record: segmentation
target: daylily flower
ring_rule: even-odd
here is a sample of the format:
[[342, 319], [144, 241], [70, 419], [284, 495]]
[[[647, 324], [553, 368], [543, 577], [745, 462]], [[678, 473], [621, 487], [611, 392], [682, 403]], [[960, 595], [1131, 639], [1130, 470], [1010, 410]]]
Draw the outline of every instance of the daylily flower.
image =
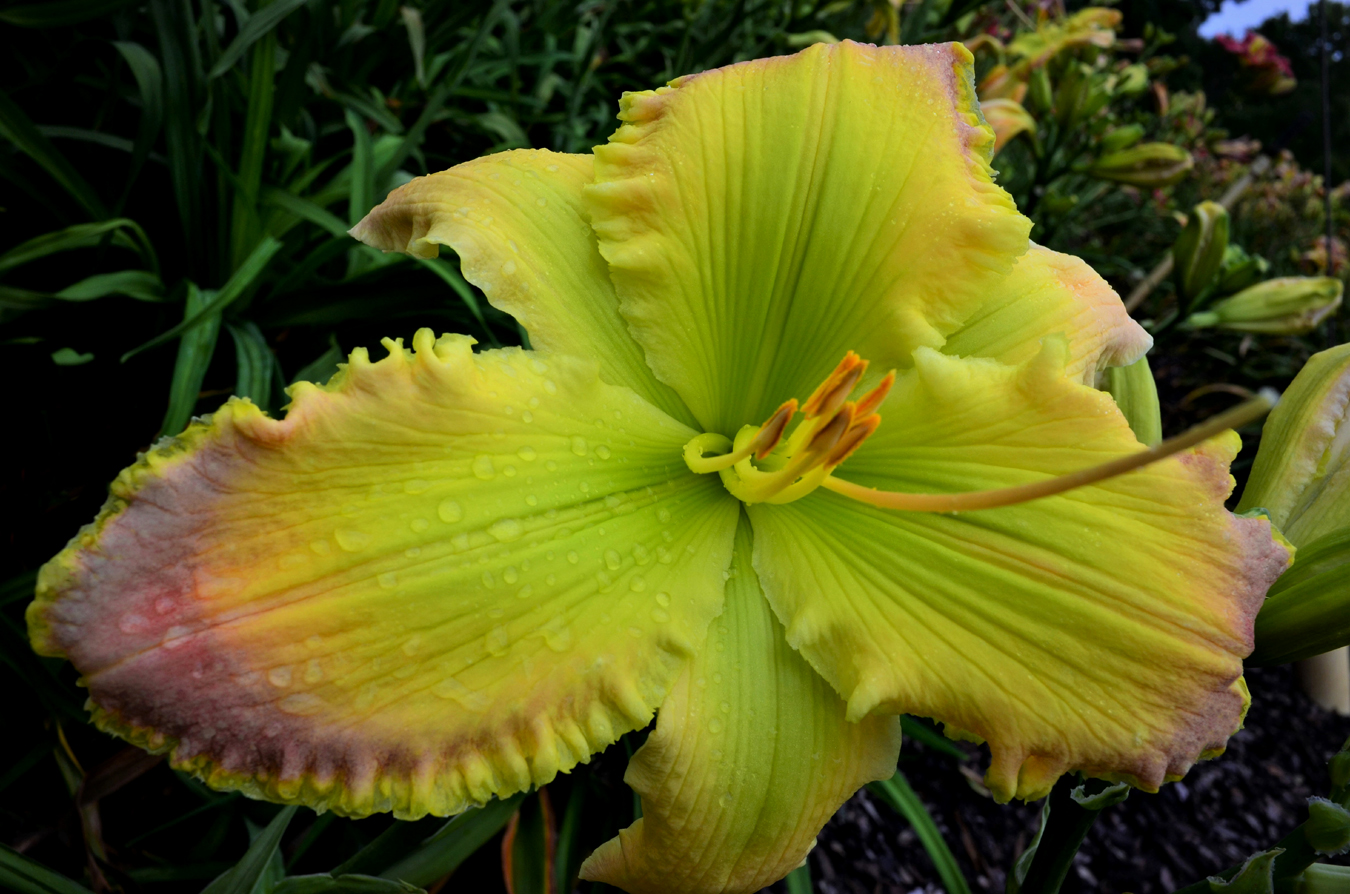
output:
[[1169, 458], [1174, 441], [1146, 454], [1109, 395], [1092, 387], [1102, 369], [1135, 362], [1151, 342], [1107, 285], [1081, 261], [1027, 244], [1030, 225], [991, 177], [993, 135], [976, 106], [969, 53], [959, 45], [877, 48], [846, 42], [694, 75], [621, 99], [622, 127], [590, 156], [523, 149], [482, 158], [403, 185], [353, 231], [369, 244], [426, 257], [452, 247], [469, 279], [528, 330], [532, 347], [473, 352], [470, 337], [422, 332], [375, 363], [360, 349], [328, 385], [297, 384], [282, 421], [239, 399], [157, 446], [118, 478], [106, 510], [43, 570], [28, 622], [38, 651], [70, 657], [88, 684], [96, 722], [226, 789], [348, 813], [447, 814], [548, 781], [660, 714], [626, 777], [643, 798], [643, 818], [593, 854], [582, 873], [632, 891], [757, 891], [800, 863], [824, 822], [862, 783], [894, 772], [900, 711], [931, 717], [991, 750], [986, 783], [998, 799], [1042, 797], [1061, 774], [1077, 769], [1152, 790], [1223, 747], [1246, 709], [1241, 670], [1258, 602], [1287, 559], [1265, 520], [1237, 518], [1223, 508], [1237, 438], [1230, 431]]
[[1298, 85], [1289, 59], [1280, 54], [1273, 43], [1259, 33], [1248, 30], [1243, 40], [1239, 41], [1227, 35], [1219, 35], [1214, 39], [1222, 48], [1238, 57], [1241, 67], [1249, 72], [1248, 88], [1253, 92], [1279, 96], [1292, 90]]

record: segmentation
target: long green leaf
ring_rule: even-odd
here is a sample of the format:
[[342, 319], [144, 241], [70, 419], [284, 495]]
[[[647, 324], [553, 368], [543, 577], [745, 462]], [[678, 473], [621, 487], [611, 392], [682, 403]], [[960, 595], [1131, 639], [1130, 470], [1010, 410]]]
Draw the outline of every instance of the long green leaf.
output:
[[[140, 227], [129, 218], [115, 218], [110, 220], [93, 223], [78, 224], [34, 237], [0, 255], [0, 272], [14, 268], [52, 254], [98, 245], [105, 234], [131, 228], [140, 233]], [[113, 240], [114, 245], [135, 250], [139, 246], [129, 238], [122, 236]]]
[[201, 136], [197, 129], [199, 69], [194, 29], [188, 20], [185, 5], [177, 0], [150, 0], [150, 9], [154, 22], [162, 60], [165, 89], [165, 116], [164, 128], [171, 179], [184, 237], [190, 270], [195, 270], [201, 259], [203, 240], [201, 225], [201, 175], [202, 163]]
[[106, 16], [122, 8], [137, 3], [141, 0], [46, 0], [46, 2], [17, 5], [0, 10], [0, 21], [22, 27], [40, 28], [63, 27]]
[[86, 301], [113, 295], [122, 295], [149, 302], [160, 302], [164, 300], [164, 290], [162, 282], [156, 274], [141, 270], [126, 270], [90, 276], [54, 294], [54, 298], [71, 301]]
[[338, 364], [342, 362], [345, 356], [335, 340], [330, 339], [330, 347], [314, 360], [296, 372], [292, 378], [292, 382], [304, 381], [322, 384], [337, 372]]
[[273, 888], [271, 894], [416, 894], [424, 892], [423, 888], [400, 881], [364, 875], [339, 875], [319, 874], [285, 878]]
[[939, 732], [916, 718], [906, 715], [901, 715], [901, 725], [903, 734], [920, 742], [930, 749], [938, 751], [959, 760], [965, 760], [967, 756], [955, 743], [948, 739]]
[[970, 889], [955, 859], [932, 818], [902, 773], [898, 771], [891, 779], [867, 784], [867, 788], [908, 820], [928, 853], [948, 894], [970, 894]]
[[351, 165], [351, 181], [349, 195], [349, 224], [355, 226], [373, 206], [376, 186], [374, 161], [370, 133], [364, 121], [351, 109], [346, 109], [345, 120], [353, 135], [353, 159]]
[[251, 322], [246, 322], [241, 325], [228, 324], [228, 328], [236, 347], [237, 377], [234, 392], [236, 396], [249, 398], [254, 404], [265, 410], [271, 410], [271, 400], [273, 373], [276, 363], [274, 356], [257, 326]]
[[493, 800], [481, 808], [468, 811], [452, 820], [423, 843], [421, 847], [381, 873], [382, 878], [402, 880], [414, 885], [424, 886], [454, 871], [460, 864], [500, 831], [525, 798], [523, 793], [504, 800]]
[[141, 108], [141, 116], [136, 139], [132, 151], [132, 158], [122, 196], [118, 203], [119, 209], [125, 205], [140, 172], [162, 127], [164, 111], [164, 92], [162, 71], [158, 61], [147, 49], [138, 43], [127, 41], [115, 41], [114, 46], [130, 68], [137, 83]]
[[217, 315], [244, 294], [266, 267], [282, 246], [280, 241], [267, 235], [214, 296], [211, 302], [173, 328], [153, 338], [123, 355], [122, 363], [142, 352], [179, 336], [196, 326], [208, 316]]
[[263, 831], [255, 838], [242, 859], [233, 867], [218, 877], [203, 890], [201, 894], [252, 894], [255, 886], [277, 854], [281, 839], [298, 808], [293, 805], [282, 809]]
[[495, 343], [484, 317], [476, 294], [459, 272], [442, 258], [416, 258], [417, 262], [440, 278], [456, 293], [483, 329]]
[[249, 87], [249, 96], [237, 177], [240, 188], [234, 198], [231, 258], [236, 266], [242, 262], [260, 234], [261, 228], [257, 205], [258, 195], [271, 125], [275, 79], [276, 35], [270, 31], [253, 48]]
[[[160, 430], [164, 435], [175, 435], [183, 429], [192, 415], [206, 370], [213, 356], [220, 325], [219, 313], [215, 313], [199, 325], [183, 333], [171, 382], [169, 405]], [[187, 319], [200, 319], [204, 307], [208, 313], [213, 293], [201, 293], [195, 284], [189, 282], [184, 314]]]
[[0, 135], [7, 139], [45, 170], [95, 219], [101, 220], [109, 217], [106, 207], [92, 187], [84, 178], [38, 129], [23, 111], [4, 91], [0, 91]]
[[274, 2], [250, 16], [230, 45], [226, 48], [208, 74], [209, 79], [218, 78], [235, 65], [252, 45], [265, 36], [271, 34], [277, 25], [290, 14], [304, 5], [309, 0], [274, 0]]
[[87, 888], [4, 845], [0, 845], [0, 887], [22, 894], [93, 894]]

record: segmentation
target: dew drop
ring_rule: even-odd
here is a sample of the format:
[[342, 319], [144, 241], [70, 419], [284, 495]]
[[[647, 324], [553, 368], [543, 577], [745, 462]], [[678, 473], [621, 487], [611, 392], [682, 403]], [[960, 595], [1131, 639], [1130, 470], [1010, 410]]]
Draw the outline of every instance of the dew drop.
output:
[[421, 479], [413, 479], [405, 483], [405, 492], [414, 495], [423, 493], [430, 489], [432, 485], [429, 481]]
[[720, 706], [721, 712], [725, 714], [730, 713], [731, 709], [729, 702], [723, 701]]
[[421, 553], [421, 547], [411, 547], [404, 551], [407, 558], [417, 558]]
[[154, 606], [157, 613], [161, 615], [167, 614], [173, 610], [174, 602], [169, 596], [161, 596], [155, 602]]
[[655, 597], [657, 604], [663, 607], [668, 607], [670, 604], [670, 597], [668, 593], [663, 591], [664, 592], [658, 592]]
[[530, 494], [526, 496], [525, 501], [528, 505], [533, 507], [538, 505], [538, 496], [534, 494]]
[[551, 472], [557, 470], [558, 466], [556, 462], [552, 460], [548, 460], [545, 464], [546, 469]]
[[709, 731], [715, 734], [720, 732], [723, 728], [723, 723], [720, 718], [713, 717], [709, 722], [708, 727]]
[[556, 394], [557, 390], [556, 384], [551, 380], [546, 380], [543, 384], [544, 390], [550, 395]]
[[372, 539], [369, 534], [352, 529], [337, 529], [333, 536], [342, 550], [350, 552], [360, 551], [369, 545]]
[[430, 526], [430, 520], [420, 517], [413, 520], [410, 524], [411, 530], [416, 533], [421, 533], [426, 531]]
[[170, 627], [164, 634], [161, 643], [163, 648], [171, 650], [186, 644], [191, 631], [188, 627], [175, 625]]
[[578, 554], [574, 551], [569, 551], [566, 556], [567, 561], [571, 564], [576, 565], [579, 560]]
[[296, 693], [283, 698], [278, 704], [278, 708], [285, 713], [293, 715], [308, 716], [318, 713], [324, 708], [324, 703], [319, 697], [311, 693]]
[[613, 585], [613, 580], [608, 573], [604, 571], [601, 571], [597, 573], [596, 577], [602, 591], [603, 592], [607, 592]]
[[[547, 367], [542, 363], [536, 360], [532, 360], [530, 366], [537, 373], [542, 373]], [[540, 405], [540, 400], [536, 397], [531, 397], [528, 401], [528, 405], [533, 409], [537, 409]]]
[[600, 459], [605, 460], [609, 459], [611, 457], [612, 453], [609, 447], [603, 444], [596, 447], [596, 454]]
[[617, 570], [621, 567], [622, 563], [621, 557], [617, 551], [610, 549], [605, 552], [604, 559], [606, 566], [611, 570]]
[[653, 620], [658, 623], [665, 623], [670, 620], [670, 616], [668, 612], [663, 609], [657, 608], [650, 613]]
[[499, 657], [505, 654], [509, 648], [509, 634], [504, 626], [498, 625], [491, 630], [485, 637], [485, 648], [491, 655]]
[[509, 276], [514, 274], [516, 272], [517, 266], [514, 260], [508, 260], [502, 265], [501, 269], [502, 273]]
[[662, 506], [657, 513], [658, 520], [662, 523], [666, 523], [670, 521], [671, 515], [668, 509]]
[[310, 543], [310, 549], [315, 553], [319, 555], [327, 555], [331, 553], [331, 545], [325, 540], [315, 540]]
[[649, 550], [642, 544], [638, 543], [633, 546], [633, 555], [638, 565], [645, 565], [649, 563], [651, 559]]
[[323, 679], [323, 674], [320, 662], [316, 659], [310, 659], [306, 664], [306, 668], [303, 677], [304, 682], [310, 684], [315, 684], [319, 682]]
[[516, 593], [518, 599], [529, 599], [532, 595], [533, 590], [531, 585], [527, 584]]
[[587, 454], [587, 443], [584, 437], [580, 436], [571, 436], [571, 449], [572, 453], [580, 457], [585, 457]]
[[143, 632], [147, 626], [147, 620], [142, 616], [135, 613], [127, 613], [122, 615], [119, 621], [118, 626], [123, 633], [134, 633]]
[[537, 205], [541, 208], [547, 206], [547, 199], [544, 197], [539, 197], [536, 201]]
[[477, 712], [482, 712], [489, 706], [489, 699], [481, 693], [472, 690], [453, 677], [447, 677], [432, 687], [432, 693], [439, 698], [453, 700], [465, 708]]
[[482, 583], [489, 589], [494, 588], [496, 582], [494, 577], [490, 571], [484, 571], [481, 577]]
[[311, 649], [318, 649], [322, 644], [323, 640], [319, 635], [315, 634], [305, 638], [304, 644]]
[[609, 494], [604, 499], [606, 507], [612, 510], [618, 509], [622, 504], [622, 500], [617, 495]]
[[545, 579], [546, 585], [551, 587], [556, 584], [556, 576], [553, 574], [548, 574]]
[[381, 587], [387, 589], [392, 589], [397, 586], [398, 581], [396, 572], [385, 572], [378, 575], [377, 581]]
[[526, 409], [522, 414], [522, 419], [526, 424], [531, 423], [535, 420], [532, 412]]
[[406, 656], [411, 657], [415, 655], [421, 647], [422, 639], [420, 635], [414, 635], [405, 642], [401, 648], [402, 651]]
[[673, 556], [669, 550], [664, 547], [658, 547], [657, 551], [658, 563], [665, 565], [670, 565], [673, 561]]
[[523, 446], [517, 451], [517, 455], [523, 460], [529, 462], [535, 461], [537, 458], [537, 452], [533, 447], [527, 446]]
[[267, 673], [267, 679], [270, 684], [279, 688], [284, 688], [290, 686], [292, 682], [292, 670], [290, 666], [281, 666], [270, 669]]
[[515, 584], [519, 578], [518, 570], [513, 566], [509, 566], [503, 574], [504, 581], [508, 584]]
[[564, 652], [572, 646], [572, 634], [570, 628], [566, 625], [561, 616], [553, 619], [541, 629], [546, 646], [554, 652]]
[[646, 586], [644, 578], [640, 576], [634, 576], [630, 582], [630, 589], [634, 592], [643, 592]]
[[472, 471], [474, 476], [482, 480], [493, 480], [496, 476], [496, 471], [490, 456], [484, 455], [479, 455], [472, 461]]
[[437, 514], [442, 521], [448, 523], [455, 523], [460, 521], [463, 517], [463, 511], [461, 505], [456, 501], [452, 499], [445, 499], [439, 504], [437, 510]]
[[524, 533], [523, 527], [517, 519], [505, 518], [495, 522], [488, 527], [488, 532], [500, 542], [511, 542], [519, 539]]
[[729, 792], [724, 792], [719, 799], [719, 805], [724, 809], [730, 808], [734, 800], [732, 794]]

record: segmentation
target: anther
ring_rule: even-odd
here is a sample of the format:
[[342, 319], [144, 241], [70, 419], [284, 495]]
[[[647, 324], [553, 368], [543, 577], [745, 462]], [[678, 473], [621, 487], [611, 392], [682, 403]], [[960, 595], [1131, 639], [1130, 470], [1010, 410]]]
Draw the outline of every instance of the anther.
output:
[[880, 425], [881, 419], [880, 415], [872, 414], [861, 419], [853, 424], [836, 445], [827, 458], [824, 464], [826, 468], [836, 467], [849, 457], [876, 429]]
[[858, 400], [855, 414], [855, 418], [862, 419], [874, 413], [886, 399], [895, 382], [896, 374], [893, 369], [870, 391]]
[[812, 394], [801, 408], [807, 418], [832, 415], [846, 399], [861, 378], [868, 364], [850, 350], [841, 362]]
[[783, 403], [775, 412], [760, 428], [759, 432], [749, 445], [757, 459], [764, 460], [780, 441], [787, 426], [797, 411], [798, 401], [794, 398]]

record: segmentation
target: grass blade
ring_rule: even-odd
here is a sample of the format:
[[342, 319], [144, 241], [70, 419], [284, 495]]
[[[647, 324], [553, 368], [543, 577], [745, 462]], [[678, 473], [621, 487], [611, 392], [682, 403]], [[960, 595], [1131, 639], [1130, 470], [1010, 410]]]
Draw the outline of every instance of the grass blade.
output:
[[[180, 341], [178, 355], [171, 383], [169, 406], [161, 426], [161, 434], [174, 435], [183, 430], [192, 415], [206, 370], [214, 353], [220, 325], [219, 314], [213, 314], [201, 324], [185, 332]], [[205, 308], [208, 313], [213, 293], [202, 293], [194, 283], [189, 282], [184, 314], [188, 320], [200, 319]]]
[[319, 875], [294, 876], [286, 878], [273, 888], [272, 894], [417, 894], [425, 889], [404, 882], [363, 875], [341, 875], [317, 874]]
[[109, 217], [106, 207], [88, 182], [38, 129], [18, 105], [13, 102], [4, 92], [0, 92], [0, 135], [7, 139], [44, 169], [95, 219], [102, 220]]
[[118, 209], [124, 207], [139, 173], [162, 127], [164, 110], [164, 94], [162, 73], [158, 60], [140, 44], [128, 41], [115, 41], [114, 45], [130, 69], [137, 83], [142, 111], [135, 144], [132, 149], [132, 157], [122, 197], [118, 200]]
[[4, 845], [0, 845], [0, 886], [20, 894], [93, 894], [87, 888]]
[[442, 258], [416, 258], [415, 260], [437, 276], [454, 290], [461, 300], [470, 311], [488, 336], [490, 341], [495, 341], [486, 322], [475, 292], [463, 278], [461, 274]]
[[259, 328], [251, 321], [239, 325], [228, 324], [228, 329], [233, 339], [236, 350], [237, 376], [234, 392], [237, 397], [245, 397], [264, 410], [271, 410], [272, 376], [276, 361]]
[[161, 302], [165, 300], [163, 285], [159, 277], [150, 271], [134, 270], [124, 270], [90, 276], [54, 294], [54, 298], [70, 301], [86, 301], [113, 295], [121, 295], [148, 302]]
[[929, 813], [903, 775], [898, 771], [891, 779], [867, 784], [868, 790], [901, 814], [910, 823], [933, 862], [943, 885], [949, 894], [970, 894], [970, 889], [954, 857]]
[[159, 43], [165, 87], [165, 135], [171, 179], [181, 222], [190, 270], [200, 265], [202, 253], [201, 210], [202, 206], [200, 184], [202, 169], [201, 137], [196, 128], [198, 83], [194, 31], [186, 20], [184, 5], [173, 0], [151, 0], [150, 7]]
[[318, 384], [325, 383], [337, 370], [338, 364], [342, 362], [345, 356], [334, 339], [330, 335], [330, 347], [314, 360], [299, 370], [292, 379], [292, 383], [300, 381], [312, 382]]
[[254, 47], [249, 81], [250, 89], [237, 177], [239, 188], [235, 195], [232, 225], [232, 263], [236, 266], [242, 263], [261, 232], [261, 227], [257, 204], [272, 117], [275, 76], [276, 36], [269, 31]]
[[233, 867], [218, 877], [202, 890], [202, 894], [252, 894], [255, 885], [278, 854], [281, 838], [297, 810], [298, 806], [289, 806], [282, 809], [263, 831], [255, 838], [242, 859]]
[[374, 206], [375, 182], [375, 170], [370, 133], [364, 121], [351, 109], [346, 109], [345, 120], [354, 137], [349, 196], [349, 224], [353, 226]]
[[413, 56], [415, 76], [418, 84], [424, 87], [426, 83], [424, 59], [425, 53], [425, 30], [420, 11], [413, 7], [405, 5], [400, 7], [400, 14], [408, 33], [410, 49]]
[[208, 79], [216, 79], [233, 67], [250, 47], [265, 36], [272, 34], [276, 26], [291, 13], [305, 5], [308, 0], [274, 0], [274, 2], [250, 16], [235, 38], [223, 52], [208, 74]]
[[[32, 238], [0, 255], [0, 272], [14, 268], [49, 255], [79, 248], [91, 247], [99, 244], [105, 234], [127, 228], [141, 229], [129, 218], [115, 218], [110, 220], [94, 223], [78, 224]], [[122, 239], [114, 238], [113, 244], [136, 250], [138, 246], [129, 238], [122, 235]]]
[[106, 16], [124, 7], [132, 5], [141, 0], [46, 0], [46, 2], [12, 6], [0, 11], [0, 21], [21, 27], [42, 28], [63, 27]]
[[808, 864], [804, 863], [789, 873], [785, 879], [787, 894], [814, 894], [814, 888]]
[[453, 819], [440, 830], [424, 841], [421, 847], [381, 873], [381, 878], [402, 880], [414, 885], [425, 886], [452, 872], [465, 860], [502, 829], [525, 797], [523, 793], [504, 800], [493, 800], [481, 808], [471, 810]]
[[967, 756], [954, 742], [948, 739], [937, 730], [920, 720], [908, 715], [901, 715], [901, 723], [902, 733], [906, 736], [924, 744], [927, 748], [940, 752], [959, 760], [965, 760]]
[[280, 241], [267, 235], [212, 299], [195, 314], [187, 316], [182, 322], [166, 332], [153, 338], [123, 355], [122, 363], [142, 352], [179, 336], [192, 329], [209, 316], [218, 314], [243, 295], [267, 266], [283, 245]]

